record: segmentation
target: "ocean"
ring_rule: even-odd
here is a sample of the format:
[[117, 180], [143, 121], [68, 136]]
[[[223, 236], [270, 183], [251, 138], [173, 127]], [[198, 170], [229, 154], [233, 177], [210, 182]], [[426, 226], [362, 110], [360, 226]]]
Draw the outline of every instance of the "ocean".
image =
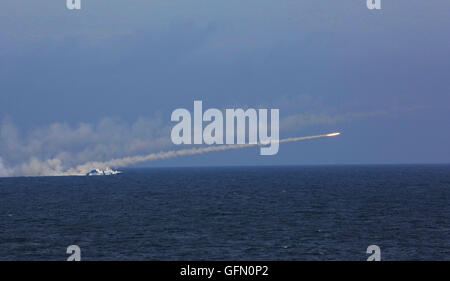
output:
[[60, 177], [0, 178], [0, 260], [67, 260], [66, 248], [70, 245], [79, 245], [83, 260], [367, 260], [366, 248], [370, 245], [380, 246], [382, 260], [450, 260], [450, 165], [331, 165], [322, 166], [162, 168], [126, 169], [122, 175], [93, 177]]

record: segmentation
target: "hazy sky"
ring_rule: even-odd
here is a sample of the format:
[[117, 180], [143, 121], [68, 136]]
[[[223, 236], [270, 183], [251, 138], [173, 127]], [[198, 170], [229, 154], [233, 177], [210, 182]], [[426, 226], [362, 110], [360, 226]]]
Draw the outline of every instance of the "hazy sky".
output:
[[142, 1], [82, 0], [82, 11], [68, 11], [63, 0], [30, 1], [20, 0], [3, 0], [0, 12], [0, 167], [25, 163], [34, 157], [42, 161], [56, 158], [66, 161], [105, 160], [109, 158], [170, 149], [170, 113], [178, 107], [192, 108], [194, 99], [202, 99], [205, 108], [257, 107], [280, 108], [281, 138], [341, 131], [342, 135], [335, 138], [282, 145], [277, 156], [260, 156], [258, 149], [212, 154], [154, 162], [147, 165], [239, 165], [361, 163], [450, 163], [450, 2], [441, 0], [382, 0], [382, 10], [367, 10], [365, 0], [318, 1], [256, 0], [158, 0]]

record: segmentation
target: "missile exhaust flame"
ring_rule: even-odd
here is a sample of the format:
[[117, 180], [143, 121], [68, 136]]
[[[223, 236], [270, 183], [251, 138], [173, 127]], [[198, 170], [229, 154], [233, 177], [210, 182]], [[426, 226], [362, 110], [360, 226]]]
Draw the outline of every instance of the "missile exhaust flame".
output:
[[325, 135], [329, 137], [340, 135], [340, 133], [338, 132], [334, 133], [332, 133]]

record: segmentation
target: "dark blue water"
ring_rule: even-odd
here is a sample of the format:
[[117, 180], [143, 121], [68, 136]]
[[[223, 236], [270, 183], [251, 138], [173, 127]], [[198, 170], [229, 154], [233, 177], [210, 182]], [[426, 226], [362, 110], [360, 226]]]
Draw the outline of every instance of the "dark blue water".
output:
[[0, 260], [66, 260], [66, 247], [74, 243], [80, 246], [83, 260], [366, 260], [366, 247], [372, 244], [380, 246], [382, 260], [450, 260], [450, 165], [415, 166], [329, 166], [307, 167], [131, 169], [119, 176], [91, 177], [0, 178]]

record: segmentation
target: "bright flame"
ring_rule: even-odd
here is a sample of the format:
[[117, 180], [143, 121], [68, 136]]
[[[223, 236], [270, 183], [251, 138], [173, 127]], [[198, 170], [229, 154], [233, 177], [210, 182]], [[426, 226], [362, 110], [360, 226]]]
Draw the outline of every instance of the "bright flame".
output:
[[338, 132], [334, 133], [332, 133], [325, 135], [328, 137], [330, 137], [340, 135], [340, 133]]

